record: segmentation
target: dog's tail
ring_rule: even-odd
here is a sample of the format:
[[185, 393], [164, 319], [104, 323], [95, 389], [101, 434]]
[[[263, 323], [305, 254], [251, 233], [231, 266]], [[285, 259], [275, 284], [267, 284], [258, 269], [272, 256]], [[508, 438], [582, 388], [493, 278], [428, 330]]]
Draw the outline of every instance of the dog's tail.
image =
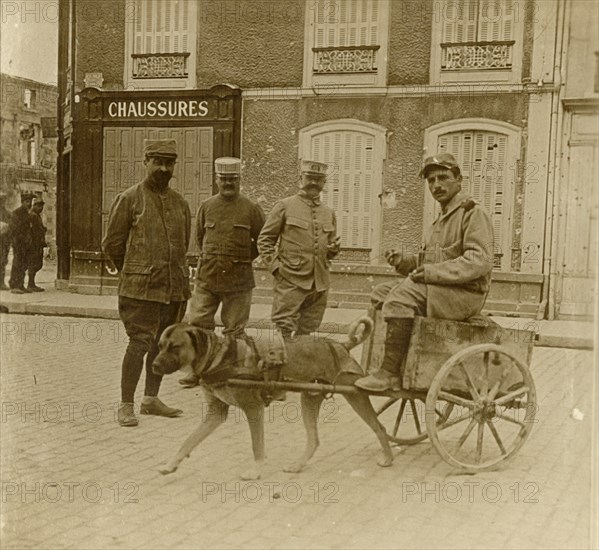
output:
[[373, 321], [368, 315], [363, 315], [350, 324], [348, 331], [348, 340], [342, 344], [348, 351], [362, 343], [368, 338], [373, 331], [374, 325]]

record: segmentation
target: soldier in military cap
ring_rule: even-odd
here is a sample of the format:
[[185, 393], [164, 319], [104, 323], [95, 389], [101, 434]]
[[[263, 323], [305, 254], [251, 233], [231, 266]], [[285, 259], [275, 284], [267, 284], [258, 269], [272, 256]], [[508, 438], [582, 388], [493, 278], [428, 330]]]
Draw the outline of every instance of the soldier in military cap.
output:
[[32, 239], [29, 254], [29, 259], [27, 272], [28, 278], [28, 282], [27, 289], [33, 292], [43, 292], [45, 289], [35, 284], [35, 277], [38, 271], [42, 269], [43, 265], [43, 250], [47, 245], [45, 236], [46, 236], [47, 229], [44, 224], [41, 215], [45, 204], [42, 197], [38, 196], [33, 199], [31, 208], [29, 213], [31, 225]]
[[12, 212], [9, 229], [12, 241], [13, 253], [13, 259], [9, 284], [12, 293], [19, 294], [29, 293], [31, 291], [24, 287], [24, 281], [25, 275], [28, 265], [30, 248], [32, 243], [32, 233], [31, 222], [29, 213], [34, 195], [28, 191], [21, 194], [21, 206], [17, 208]]
[[153, 372], [152, 365], [158, 352], [157, 343], [166, 326], [182, 321], [190, 295], [189, 276], [186, 255], [190, 241], [191, 219], [189, 205], [180, 194], [169, 187], [177, 156], [176, 140], [144, 140], [144, 147], [146, 176], [143, 181], [129, 188], [117, 196], [112, 205], [102, 246], [105, 254], [119, 271], [119, 315], [125, 327], [129, 341], [122, 364], [121, 389], [121, 403], [118, 410], [118, 420], [121, 426], [136, 426], [138, 421], [134, 411], [134, 394], [146, 359], [145, 391], [140, 410], [141, 414], [175, 417], [183, 412], [179, 409], [168, 407], [157, 397], [162, 377]]
[[454, 157], [447, 153], [441, 153], [426, 159], [419, 175], [427, 182], [430, 193], [441, 206], [441, 212], [427, 233], [422, 251], [418, 254], [405, 254], [403, 250], [393, 249], [385, 253], [387, 260], [402, 275], [407, 277], [400, 282], [392, 281], [376, 286], [371, 299], [376, 307], [382, 307], [382, 312], [387, 325], [384, 356], [380, 370], [356, 381], [355, 386], [372, 391], [383, 391], [400, 385], [399, 370], [407, 352], [415, 315], [457, 320], [464, 320], [479, 313], [483, 306], [489, 289], [493, 264], [493, 229], [489, 214], [461, 189], [462, 178], [460, 169]]
[[[219, 192], [202, 203], [198, 209], [196, 237], [200, 253], [189, 317], [190, 323], [208, 330], [215, 330], [214, 317], [218, 308], [222, 303], [221, 316], [224, 327], [223, 331], [227, 344], [237, 337], [244, 335], [245, 327], [249, 319], [253, 289], [255, 285], [252, 262], [258, 256], [257, 239], [264, 224], [265, 215], [259, 205], [240, 193], [241, 160], [233, 157], [222, 157], [214, 161], [216, 180]], [[197, 379], [193, 374], [178, 381], [184, 386], [191, 387], [197, 384]], [[235, 361], [230, 353], [226, 360]]]
[[336, 219], [333, 210], [321, 203], [320, 194], [326, 183], [327, 164], [305, 159], [301, 164], [301, 179], [299, 192], [276, 203], [268, 216], [258, 240], [258, 246], [265, 264], [269, 266], [274, 278], [272, 320], [284, 337], [309, 334], [317, 330], [322, 320], [326, 307], [328, 290], [330, 285], [329, 274], [330, 260], [338, 254], [340, 247], [340, 237], [336, 237]]

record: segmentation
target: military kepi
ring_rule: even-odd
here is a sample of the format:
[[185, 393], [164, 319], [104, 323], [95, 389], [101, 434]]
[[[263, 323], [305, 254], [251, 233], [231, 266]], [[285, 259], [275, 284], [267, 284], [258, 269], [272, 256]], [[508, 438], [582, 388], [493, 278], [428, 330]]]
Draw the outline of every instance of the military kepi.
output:
[[239, 158], [229, 157], [222, 157], [215, 160], [215, 171], [219, 176], [224, 177], [233, 177], [240, 176], [241, 172], [241, 161]]
[[177, 145], [176, 140], [172, 139], [164, 140], [156, 140], [144, 139], [144, 155], [150, 157], [177, 158]]
[[427, 171], [429, 167], [437, 166], [449, 169], [457, 168], [459, 166], [453, 155], [446, 153], [440, 153], [433, 156], [427, 157], [424, 161], [422, 169], [419, 174], [419, 177], [425, 177]]
[[325, 177], [327, 172], [328, 165], [321, 162], [309, 160], [301, 160], [301, 173], [314, 176], [320, 176]]

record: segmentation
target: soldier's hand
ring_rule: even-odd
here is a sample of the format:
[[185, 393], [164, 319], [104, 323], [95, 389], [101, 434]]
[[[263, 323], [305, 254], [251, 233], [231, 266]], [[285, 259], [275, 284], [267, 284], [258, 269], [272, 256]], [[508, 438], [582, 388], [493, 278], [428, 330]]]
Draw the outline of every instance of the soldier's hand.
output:
[[423, 283], [425, 282], [425, 273], [424, 266], [420, 266], [415, 269], [409, 274], [410, 279], [414, 281], [414, 282]]
[[341, 243], [341, 236], [336, 236], [333, 242], [328, 244], [327, 247], [328, 252], [333, 253], [335, 254], [339, 252]]
[[386, 260], [389, 265], [394, 266], [395, 266], [400, 263], [402, 259], [402, 255], [401, 252], [396, 249], [389, 249], [384, 252], [384, 255]]

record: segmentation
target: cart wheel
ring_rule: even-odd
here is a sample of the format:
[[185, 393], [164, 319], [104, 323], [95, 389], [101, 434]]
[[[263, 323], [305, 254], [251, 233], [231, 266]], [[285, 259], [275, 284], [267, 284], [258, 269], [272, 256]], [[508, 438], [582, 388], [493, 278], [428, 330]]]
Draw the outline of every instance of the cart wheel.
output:
[[[528, 367], [512, 354], [495, 344], [479, 344], [467, 348], [455, 354], [443, 365], [433, 380], [426, 399], [426, 426], [433, 445], [444, 460], [449, 464], [470, 472], [476, 472], [495, 469], [499, 464], [512, 458], [525, 442], [533, 427], [536, 405], [536, 394], [533, 380]], [[457, 407], [451, 418], [440, 427], [435, 420], [439, 401], [453, 404]]]
[[[379, 420], [387, 429], [387, 433], [392, 441], [401, 445], [411, 445], [425, 440], [428, 436], [425, 423], [425, 403], [423, 397], [390, 397], [380, 406], [375, 410]], [[454, 407], [453, 403], [438, 403], [435, 412], [438, 425], [442, 425], [449, 417]], [[393, 428], [389, 429], [392, 424]]]

